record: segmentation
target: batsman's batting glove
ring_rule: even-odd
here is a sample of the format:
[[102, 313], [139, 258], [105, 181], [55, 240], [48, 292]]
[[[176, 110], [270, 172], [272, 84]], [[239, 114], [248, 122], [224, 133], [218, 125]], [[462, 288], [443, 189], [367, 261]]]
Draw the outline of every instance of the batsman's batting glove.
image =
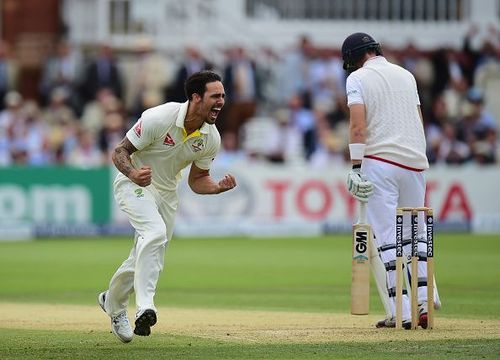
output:
[[361, 173], [361, 169], [359, 167], [355, 167], [348, 173], [347, 182], [347, 186], [348, 190], [354, 197], [360, 201], [364, 202], [368, 202], [368, 198], [373, 194], [373, 184]]

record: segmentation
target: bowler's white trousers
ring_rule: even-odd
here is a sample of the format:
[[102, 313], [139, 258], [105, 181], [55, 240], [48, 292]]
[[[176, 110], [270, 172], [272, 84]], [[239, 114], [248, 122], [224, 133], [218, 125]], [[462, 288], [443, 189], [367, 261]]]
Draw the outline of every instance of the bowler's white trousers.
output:
[[[395, 226], [396, 211], [398, 207], [423, 207], [425, 198], [425, 179], [424, 172], [410, 170], [379, 160], [365, 158], [362, 163], [362, 173], [374, 184], [374, 193], [369, 199], [367, 206], [367, 219], [372, 228], [374, 236], [374, 244], [378, 250], [381, 259], [386, 269], [386, 284], [391, 306], [390, 312], [395, 316], [395, 287], [396, 283], [395, 266], [396, 259], [395, 242], [396, 231]], [[418, 222], [419, 244], [419, 253], [426, 254], [426, 246], [424, 241], [426, 234], [424, 215], [421, 211]], [[410, 214], [405, 212], [404, 219], [403, 240], [411, 240]], [[425, 261], [419, 261], [418, 270], [419, 283], [424, 284], [428, 280], [426, 271], [427, 265]], [[410, 308], [408, 297], [403, 296], [403, 320], [408, 320], [410, 316]], [[418, 286], [418, 303], [426, 301], [426, 286]], [[404, 253], [408, 261], [412, 245], [404, 245]]]
[[120, 209], [126, 213], [131, 224], [135, 230], [135, 241], [129, 256], [117, 270], [110, 281], [105, 307], [108, 314], [114, 316], [127, 309], [130, 294], [135, 291], [137, 315], [147, 309], [155, 310], [154, 299], [158, 279], [164, 265], [164, 256], [168, 241], [172, 237], [174, 220], [178, 201], [176, 191], [159, 193], [152, 184], [146, 187], [138, 186], [122, 174], [118, 174], [114, 184], [114, 195]]

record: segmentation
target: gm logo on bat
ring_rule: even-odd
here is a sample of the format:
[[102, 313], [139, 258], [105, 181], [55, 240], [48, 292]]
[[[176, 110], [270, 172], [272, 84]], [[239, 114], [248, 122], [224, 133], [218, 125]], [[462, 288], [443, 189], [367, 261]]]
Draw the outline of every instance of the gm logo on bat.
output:
[[366, 254], [367, 250], [368, 232], [366, 231], [360, 231], [358, 230], [355, 234], [354, 254], [353, 259], [359, 262], [363, 262], [368, 260], [368, 258]]

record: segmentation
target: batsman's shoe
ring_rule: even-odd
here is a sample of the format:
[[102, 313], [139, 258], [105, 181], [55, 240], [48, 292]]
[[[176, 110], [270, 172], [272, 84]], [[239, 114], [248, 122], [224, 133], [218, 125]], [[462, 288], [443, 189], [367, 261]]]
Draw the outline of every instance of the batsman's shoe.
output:
[[407, 330], [411, 330], [412, 327], [411, 320], [404, 320], [402, 324], [403, 329]]
[[151, 332], [151, 327], [155, 325], [157, 321], [157, 316], [155, 311], [151, 309], [147, 309], [137, 314], [135, 325], [134, 334], [141, 336], [149, 336]]
[[423, 329], [427, 329], [428, 325], [428, 308], [427, 303], [426, 301], [419, 304], [419, 327], [420, 325]]
[[[380, 320], [376, 324], [376, 328], [395, 328], [396, 323], [395, 318], [388, 318]], [[403, 329], [407, 330], [411, 329], [411, 321], [409, 320], [405, 320], [402, 324]]]
[[[126, 311], [124, 311], [115, 316], [111, 316], [111, 329], [114, 335], [121, 341], [125, 343], [132, 341], [133, 337], [133, 332]], [[105, 313], [107, 313], [105, 309], [105, 302], [107, 291], [98, 294], [98, 301], [100, 306]]]
[[376, 323], [376, 328], [394, 328], [395, 326], [395, 318], [391, 317], [392, 318], [386, 318], [381, 320]]

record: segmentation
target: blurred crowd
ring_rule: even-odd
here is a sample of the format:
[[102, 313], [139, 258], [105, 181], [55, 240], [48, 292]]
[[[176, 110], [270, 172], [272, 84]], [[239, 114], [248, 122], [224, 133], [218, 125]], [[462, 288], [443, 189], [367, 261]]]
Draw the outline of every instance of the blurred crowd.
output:
[[[0, 42], [0, 166], [23, 164], [34, 166], [57, 164], [85, 167], [101, 166], [110, 163], [110, 152], [145, 109], [169, 101], [185, 101], [183, 85], [189, 74], [204, 69], [212, 69], [223, 75], [227, 96], [226, 104], [217, 125], [221, 133], [223, 146], [216, 160], [222, 166], [244, 161], [299, 164], [321, 167], [336, 163], [345, 164], [348, 159], [348, 109], [346, 105], [345, 78], [339, 49], [317, 46], [312, 38], [302, 35], [293, 49], [231, 47], [204, 51], [190, 45], [181, 53], [158, 52], [147, 39], [140, 40], [133, 50], [125, 51], [103, 44], [94, 49], [79, 49], [62, 39], [43, 63], [37, 98], [27, 98], [18, 91], [19, 70], [18, 61], [9, 50], [9, 44]], [[500, 32], [491, 27], [487, 36], [477, 41], [477, 30], [473, 28], [464, 38], [462, 48], [419, 49], [409, 42], [404, 48], [391, 48], [383, 45], [384, 56], [412, 72], [418, 84], [428, 145], [428, 156], [431, 164], [496, 164], [499, 153], [497, 130], [500, 123]]]

